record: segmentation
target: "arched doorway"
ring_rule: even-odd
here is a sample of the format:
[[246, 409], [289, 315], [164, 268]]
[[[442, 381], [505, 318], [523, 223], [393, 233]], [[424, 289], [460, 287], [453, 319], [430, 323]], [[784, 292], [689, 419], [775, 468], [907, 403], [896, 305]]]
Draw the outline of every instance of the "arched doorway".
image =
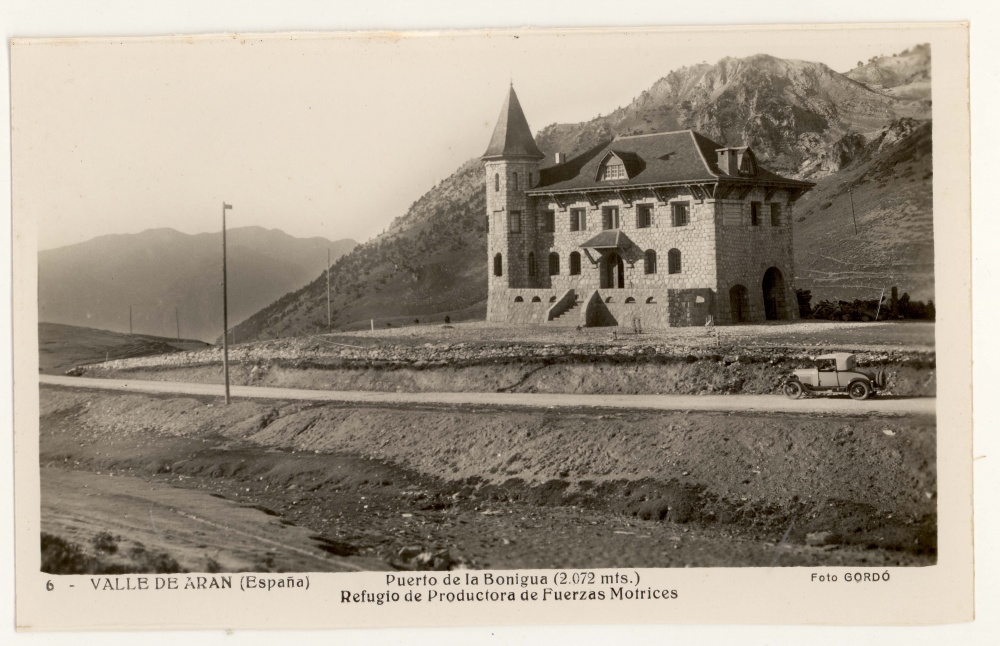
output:
[[604, 257], [601, 278], [601, 288], [624, 288], [624, 262], [620, 255], [616, 252], [611, 252]]
[[785, 295], [785, 288], [782, 274], [777, 268], [771, 267], [765, 272], [762, 283], [762, 287], [766, 320], [780, 320], [788, 318]]
[[731, 317], [734, 324], [749, 323], [749, 296], [747, 288], [743, 285], [737, 284], [732, 287], [729, 292]]

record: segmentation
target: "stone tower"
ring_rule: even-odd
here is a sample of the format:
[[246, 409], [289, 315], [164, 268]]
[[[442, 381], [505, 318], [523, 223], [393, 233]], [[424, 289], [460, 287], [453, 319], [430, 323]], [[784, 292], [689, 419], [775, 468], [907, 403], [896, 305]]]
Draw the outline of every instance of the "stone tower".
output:
[[499, 312], [494, 312], [494, 305], [510, 287], [533, 287], [539, 272], [537, 265], [540, 261], [532, 251], [539, 231], [533, 206], [524, 192], [538, 183], [540, 163], [545, 157], [536, 144], [512, 85], [501, 111], [488, 148], [483, 157], [486, 175], [486, 199], [488, 223], [489, 300], [487, 320], [505, 319], [505, 314], [498, 319]]

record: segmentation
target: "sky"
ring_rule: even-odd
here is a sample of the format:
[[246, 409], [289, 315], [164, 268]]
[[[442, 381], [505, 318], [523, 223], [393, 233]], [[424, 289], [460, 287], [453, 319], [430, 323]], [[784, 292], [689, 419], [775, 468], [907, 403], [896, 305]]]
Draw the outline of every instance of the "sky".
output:
[[227, 217], [229, 226], [255, 225], [280, 229], [294, 236], [364, 241], [381, 232], [426, 191], [486, 148], [509, 84], [513, 83], [531, 127], [536, 132], [548, 124], [584, 121], [624, 105], [670, 71], [693, 64], [760, 53], [821, 62], [841, 72], [874, 55], [896, 53], [924, 40], [919, 30], [879, 29], [856, 32], [816, 28], [757, 32], [711, 29], [681, 31], [651, 30], [605, 33], [595, 31], [315, 35], [64, 41], [33, 41], [12, 47], [13, 195], [14, 211], [37, 222], [39, 249], [60, 247], [103, 235], [169, 227], [191, 234], [220, 229], [222, 201], [234, 205]]

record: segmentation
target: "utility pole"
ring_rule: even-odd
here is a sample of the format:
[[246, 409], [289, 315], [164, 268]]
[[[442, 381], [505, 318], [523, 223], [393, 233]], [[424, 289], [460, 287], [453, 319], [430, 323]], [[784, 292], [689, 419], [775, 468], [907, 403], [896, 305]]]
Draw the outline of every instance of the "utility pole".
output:
[[225, 404], [230, 404], [230, 385], [228, 355], [228, 313], [227, 290], [227, 271], [226, 248], [226, 210], [232, 209], [232, 206], [223, 202], [222, 215], [222, 243], [223, 261], [222, 265], [223, 283], [223, 321], [224, 325], [223, 342], [223, 356], [225, 387]]
[[327, 303], [328, 325], [328, 332], [332, 327], [331, 307], [330, 284], [330, 250], [328, 247], [328, 260], [326, 270], [326, 282], [327, 284], [326, 289]]
[[175, 307], [175, 313], [176, 333], [176, 337], [179, 341], [180, 339], [179, 322], [179, 318], [178, 309], [176, 305]]
[[859, 234], [858, 233], [856, 218], [854, 203], [853, 198], [853, 189], [849, 187], [849, 192], [852, 210], [852, 217], [854, 224], [855, 235]]
[[132, 307], [133, 306], [129, 305], [129, 327], [130, 331], [129, 334], [132, 335], [133, 333], [133, 326], [132, 311]]

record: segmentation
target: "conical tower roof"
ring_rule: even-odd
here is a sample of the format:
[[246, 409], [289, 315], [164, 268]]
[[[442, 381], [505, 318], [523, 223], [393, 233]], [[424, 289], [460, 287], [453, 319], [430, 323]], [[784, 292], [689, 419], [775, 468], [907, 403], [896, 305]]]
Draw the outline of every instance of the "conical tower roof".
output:
[[512, 85], [504, 103], [488, 148], [483, 158], [487, 160], [494, 159], [523, 158], [540, 160], [545, 158], [545, 154], [540, 151], [535, 142]]

